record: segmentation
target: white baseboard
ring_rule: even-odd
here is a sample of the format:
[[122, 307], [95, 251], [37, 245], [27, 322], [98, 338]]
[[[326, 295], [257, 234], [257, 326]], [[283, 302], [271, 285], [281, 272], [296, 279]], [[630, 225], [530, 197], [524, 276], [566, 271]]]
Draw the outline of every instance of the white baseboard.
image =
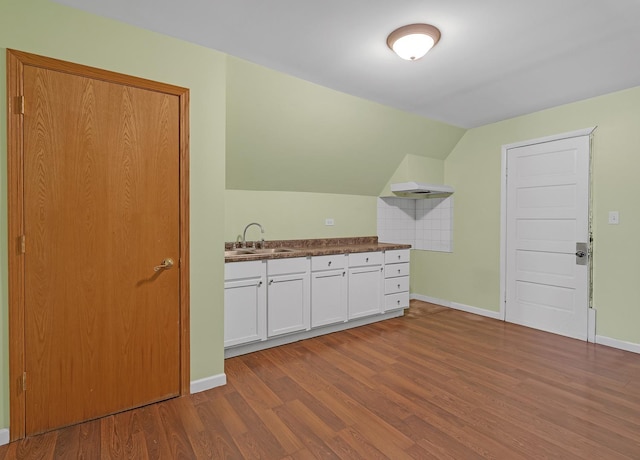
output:
[[[618, 340], [595, 334], [595, 317], [596, 313], [595, 309], [590, 309], [589, 314], [589, 337], [587, 341], [635, 353], [640, 353], [640, 344]], [[410, 298], [427, 302], [442, 306], [467, 312], [496, 319], [501, 320], [500, 313], [445, 300], [417, 294], [411, 294]]]
[[190, 393], [192, 394], [208, 390], [217, 387], [226, 385], [226, 374], [222, 373], [217, 375], [207, 377], [199, 380], [191, 381], [190, 386]]
[[0, 446], [3, 445], [8, 444], [10, 440], [9, 429], [0, 429]]
[[607, 337], [596, 335], [595, 339], [595, 343], [616, 348], [627, 351], [636, 353], [640, 353], [640, 344], [618, 340]]
[[446, 300], [436, 298], [428, 296], [417, 294], [411, 293], [409, 298], [422, 301], [446, 307], [451, 308], [451, 302]]
[[470, 313], [495, 319], [502, 320], [500, 316], [500, 312], [492, 311], [480, 308], [462, 304], [446, 300], [431, 297], [417, 294], [411, 294], [411, 299], [415, 299], [458, 310]]

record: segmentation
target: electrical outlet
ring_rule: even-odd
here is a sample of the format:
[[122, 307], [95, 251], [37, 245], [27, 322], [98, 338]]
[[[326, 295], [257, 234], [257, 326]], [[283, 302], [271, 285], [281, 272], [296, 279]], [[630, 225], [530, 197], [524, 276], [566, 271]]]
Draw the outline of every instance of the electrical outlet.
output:
[[335, 225], [334, 220], [333, 218], [329, 218], [325, 219], [325, 225], [328, 226], [333, 226]]
[[619, 224], [619, 212], [617, 211], [610, 211], [608, 217], [608, 223], [612, 225], [616, 225]]

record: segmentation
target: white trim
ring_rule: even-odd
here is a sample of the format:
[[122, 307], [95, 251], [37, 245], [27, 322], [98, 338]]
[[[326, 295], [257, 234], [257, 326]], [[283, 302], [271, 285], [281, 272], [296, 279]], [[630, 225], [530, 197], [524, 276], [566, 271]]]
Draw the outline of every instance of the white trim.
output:
[[551, 142], [578, 137], [587, 136], [591, 135], [597, 126], [591, 127], [573, 131], [552, 135], [539, 138], [522, 141], [503, 145], [503, 149], [509, 149], [526, 146], [538, 144], [547, 142]]
[[591, 343], [596, 343], [596, 310], [593, 308], [588, 308], [588, 334], [587, 341]]
[[411, 294], [411, 298], [414, 299], [423, 301], [466, 312], [494, 319], [501, 320], [500, 312], [493, 311], [454, 302], [417, 294]]
[[[500, 304], [499, 319], [505, 320], [506, 313], [505, 309], [506, 299], [506, 259], [507, 255], [506, 244], [506, 214], [507, 204], [506, 200], [507, 186], [507, 151], [514, 148], [572, 138], [584, 136], [590, 136], [598, 126], [592, 126], [592, 127], [524, 141], [502, 145], [501, 152], [501, 169], [500, 230]], [[589, 202], [590, 209], [592, 203]]]
[[507, 200], [507, 155], [508, 145], [503, 145], [501, 153], [501, 171], [500, 218], [500, 243], [499, 266], [500, 273], [499, 282], [500, 295], [499, 306], [499, 319], [505, 321], [506, 309], [506, 259], [507, 255], [506, 246], [506, 235], [507, 223], [506, 218]]
[[640, 344], [629, 342], [624, 341], [607, 337], [596, 335], [595, 338], [595, 342], [602, 345], [611, 347], [635, 353], [640, 353]]
[[410, 296], [411, 299], [419, 300], [422, 301], [450, 308], [451, 308], [451, 302], [449, 301], [429, 296], [412, 293]]
[[493, 311], [454, 302], [451, 302], [451, 308], [478, 315], [487, 317], [492, 318], [498, 320], [502, 320], [501, 315], [499, 311]]
[[192, 394], [197, 393], [211, 389], [217, 387], [226, 385], [227, 381], [226, 378], [226, 374], [222, 373], [217, 375], [209, 376], [199, 380], [191, 381], [190, 386], [190, 393]]
[[[445, 300], [418, 294], [411, 294], [411, 299], [419, 300], [450, 308], [455, 309], [496, 319], [499, 319], [499, 313], [475, 307], [468, 306], [461, 304]], [[640, 354], [640, 344], [618, 340], [603, 336], [595, 335], [595, 309], [590, 309], [590, 316], [594, 320], [593, 324], [590, 323], [590, 330], [593, 326], [594, 339], [589, 338], [589, 342], [594, 342], [594, 343]]]
[[0, 446], [3, 445], [8, 444], [10, 441], [10, 436], [9, 429], [0, 429]]

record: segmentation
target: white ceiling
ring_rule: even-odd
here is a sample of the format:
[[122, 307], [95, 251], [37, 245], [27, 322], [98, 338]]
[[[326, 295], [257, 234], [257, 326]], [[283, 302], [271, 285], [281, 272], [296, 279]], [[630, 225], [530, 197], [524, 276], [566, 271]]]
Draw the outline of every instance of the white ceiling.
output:
[[[324, 86], [433, 119], [468, 128], [607, 93], [640, 85], [640, 0], [214, 0], [55, 0], [61, 3], [215, 49]], [[421, 61], [409, 62], [396, 57], [386, 46], [386, 36], [397, 27], [416, 22], [432, 23], [442, 31], [442, 39]]]

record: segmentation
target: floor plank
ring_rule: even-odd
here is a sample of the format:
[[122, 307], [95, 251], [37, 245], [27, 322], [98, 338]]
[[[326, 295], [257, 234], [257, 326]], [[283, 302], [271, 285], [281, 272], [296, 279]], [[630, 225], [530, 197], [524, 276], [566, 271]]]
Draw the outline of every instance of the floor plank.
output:
[[0, 459], [67, 459], [71, 458], [200, 459], [309, 459], [320, 458], [355, 459], [592, 459], [640, 459], [640, 355], [582, 342], [414, 300], [409, 311], [402, 317], [229, 359], [225, 362], [226, 386], [58, 430], [0, 447]]

